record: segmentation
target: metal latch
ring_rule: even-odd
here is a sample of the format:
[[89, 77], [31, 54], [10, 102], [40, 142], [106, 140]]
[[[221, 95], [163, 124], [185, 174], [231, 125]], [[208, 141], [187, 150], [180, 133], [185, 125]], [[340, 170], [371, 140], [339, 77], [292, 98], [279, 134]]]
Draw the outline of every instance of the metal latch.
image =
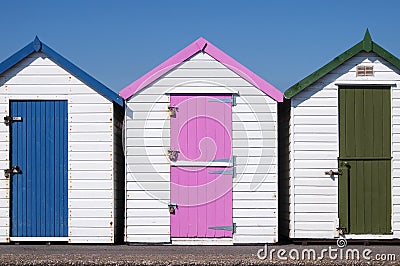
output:
[[330, 170], [331, 171], [327, 171], [326, 170], [325, 175], [330, 175], [328, 176], [333, 177], [335, 175], [342, 175], [342, 174], [341, 170], [336, 171]]
[[171, 117], [175, 118], [176, 116], [176, 112], [177, 112], [179, 108], [178, 107], [168, 106], [168, 110], [170, 117]]
[[176, 203], [169, 203], [168, 206], [170, 215], [171, 214], [175, 214], [175, 211], [177, 208], [178, 207]]
[[22, 117], [17, 117], [5, 116], [4, 118], [4, 122], [7, 126], [8, 125], [13, 122], [22, 121]]
[[5, 177], [9, 178], [11, 174], [18, 174], [22, 173], [22, 172], [19, 166], [12, 166], [11, 169], [5, 169], [4, 172]]
[[173, 161], [177, 161], [178, 154], [180, 153], [179, 151], [175, 150], [168, 150], [168, 155], [170, 160]]

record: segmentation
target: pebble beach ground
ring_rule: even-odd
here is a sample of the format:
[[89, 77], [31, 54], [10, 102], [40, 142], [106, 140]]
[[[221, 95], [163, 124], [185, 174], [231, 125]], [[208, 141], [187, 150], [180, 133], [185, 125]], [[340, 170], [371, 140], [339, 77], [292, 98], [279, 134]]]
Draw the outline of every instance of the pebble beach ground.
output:
[[[263, 260], [258, 258], [257, 251], [264, 246], [158, 246], [141, 246], [129, 245], [112, 246], [100, 245], [96, 246], [90, 245], [19, 245], [0, 245], [0, 265], [399, 265], [400, 261], [400, 246], [391, 245], [373, 246], [355, 246], [350, 248], [362, 251], [367, 248], [373, 251], [368, 261], [363, 258], [351, 260], [343, 259], [335, 259], [333, 260], [328, 257], [318, 260], [308, 259], [290, 260], [292, 259], [284, 260], [277, 258], [275, 254], [272, 259], [267, 258]], [[279, 246], [268, 247], [269, 250], [274, 249], [284, 249], [288, 252], [294, 249], [299, 250], [300, 254], [303, 249], [314, 249], [318, 255], [321, 250], [329, 247], [326, 245], [310, 245], [306, 246], [298, 245], [285, 245]], [[375, 255], [377, 254], [395, 254], [395, 259], [381, 261], [377, 261]]]

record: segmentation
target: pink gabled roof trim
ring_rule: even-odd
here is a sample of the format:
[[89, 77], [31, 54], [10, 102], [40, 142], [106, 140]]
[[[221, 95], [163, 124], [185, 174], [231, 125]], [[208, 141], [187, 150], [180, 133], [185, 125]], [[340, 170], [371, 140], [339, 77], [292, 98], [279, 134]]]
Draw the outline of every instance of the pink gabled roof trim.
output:
[[192, 56], [201, 51], [206, 53], [227, 67], [272, 98], [273, 99], [278, 102], [283, 102], [283, 93], [241, 64], [231, 57], [203, 38], [200, 38], [171, 57], [140, 78], [135, 81], [120, 91], [119, 94], [126, 100], [145, 87], [159, 78], [166, 73]]

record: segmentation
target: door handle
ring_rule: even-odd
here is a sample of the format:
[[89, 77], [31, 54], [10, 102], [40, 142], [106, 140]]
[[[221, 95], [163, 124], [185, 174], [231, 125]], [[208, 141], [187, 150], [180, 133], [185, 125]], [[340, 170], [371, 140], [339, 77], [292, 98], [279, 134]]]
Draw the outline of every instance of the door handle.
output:
[[332, 177], [332, 176], [336, 175], [340, 176], [338, 175], [342, 175], [342, 174], [341, 170], [336, 171], [330, 170], [328, 171], [327, 172], [326, 170], [325, 175], [328, 175]]
[[18, 174], [22, 173], [22, 171], [19, 166], [13, 166], [9, 169], [5, 169], [4, 172], [4, 174], [6, 178], [9, 178], [11, 174]]

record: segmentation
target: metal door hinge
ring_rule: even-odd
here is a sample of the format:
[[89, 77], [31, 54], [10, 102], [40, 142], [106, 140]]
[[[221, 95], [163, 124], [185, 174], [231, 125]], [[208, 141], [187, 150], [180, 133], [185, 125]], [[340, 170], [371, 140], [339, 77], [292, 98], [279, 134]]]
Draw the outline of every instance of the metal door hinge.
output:
[[236, 223], [234, 223], [230, 226], [212, 226], [208, 227], [208, 229], [217, 230], [233, 231], [232, 232], [232, 233], [236, 233]]
[[4, 118], [4, 122], [7, 126], [8, 125], [13, 122], [15, 122], [22, 121], [22, 117], [17, 117], [5, 116]]
[[236, 99], [237, 95], [233, 93], [232, 98], [214, 98], [207, 100], [210, 102], [215, 102], [228, 103], [232, 103], [232, 106], [236, 106], [237, 102], [236, 104]]

